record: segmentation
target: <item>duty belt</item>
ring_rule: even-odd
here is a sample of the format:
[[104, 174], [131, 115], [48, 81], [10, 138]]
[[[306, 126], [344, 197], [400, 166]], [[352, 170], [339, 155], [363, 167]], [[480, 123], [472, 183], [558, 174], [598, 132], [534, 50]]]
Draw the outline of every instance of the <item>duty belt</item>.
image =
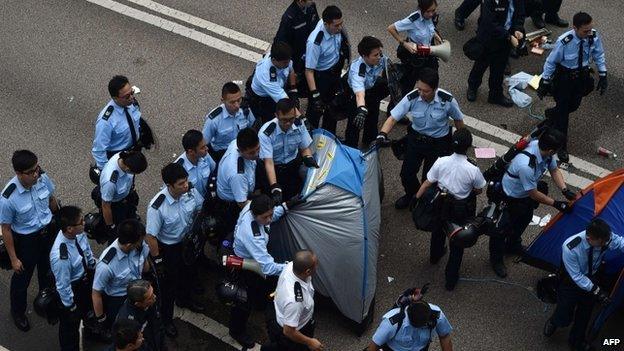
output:
[[561, 65], [557, 65], [557, 67], [558, 73], [566, 76], [574, 80], [589, 74], [589, 66], [585, 66], [580, 69], [576, 68], [573, 69], [567, 68]]

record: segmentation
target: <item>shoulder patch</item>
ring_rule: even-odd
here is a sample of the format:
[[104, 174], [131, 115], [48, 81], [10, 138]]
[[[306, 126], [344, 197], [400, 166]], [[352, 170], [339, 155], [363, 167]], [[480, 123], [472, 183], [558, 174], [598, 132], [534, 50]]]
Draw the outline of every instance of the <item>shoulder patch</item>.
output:
[[8, 199], [14, 191], [16, 189], [16, 185], [15, 183], [11, 183], [5, 190], [2, 194], [2, 196]]
[[420, 18], [420, 14], [417, 12], [414, 13], [408, 17], [411, 22], [413, 22], [419, 19]]
[[405, 312], [403, 311], [399, 311], [401, 312], [398, 312], [394, 315], [389, 318], [389, 322], [393, 325], [395, 325], [404, 319], [405, 315]]
[[297, 280], [294, 285], [294, 289], [295, 301], [298, 302], [303, 302], [303, 294], [301, 285]]
[[254, 238], [255, 237], [257, 237], [261, 236], [261, 232], [260, 231], [259, 226], [256, 221], [252, 221], [251, 224], [251, 226]]
[[561, 42], [565, 45], [569, 43], [573, 38], [573, 34], [568, 34], [568, 35], [561, 39]]
[[116, 254], [116, 249], [115, 247], [111, 247], [104, 257], [103, 256], [102, 262], [106, 263], [104, 264], [109, 264], [115, 256]]
[[582, 239], [580, 236], [578, 236], [571, 241], [566, 244], [567, 248], [570, 250], [574, 249], [577, 246], [581, 243]]
[[213, 119], [220, 115], [224, 109], [220, 106], [216, 108], [209, 113], [209, 119]]
[[243, 174], [245, 171], [245, 167], [244, 158], [241, 156], [239, 156], [237, 162], [237, 173], [239, 174]]
[[175, 163], [176, 163], [182, 166], [184, 165], [184, 159], [180, 157]]
[[160, 194], [152, 204], [151, 207], [157, 210], [158, 210], [160, 206], [161, 206], [164, 201], [166, 197], [165, 194]]
[[117, 182], [119, 176], [119, 172], [116, 170], [114, 171], [113, 171], [110, 178], [110, 182], [115, 183]]
[[323, 31], [321, 30], [320, 29], [316, 36], [314, 42], [315, 45], [320, 45], [323, 39], [324, 35]]
[[111, 116], [113, 111], [114, 111], [114, 108], [111, 104], [106, 110], [103, 116], [102, 115], [102, 119], [107, 121], [110, 117]]
[[300, 118], [296, 118], [294, 122], [295, 125], [297, 126], [301, 126], [302, 124], [302, 122]]
[[275, 122], [271, 122], [264, 131], [264, 134], [268, 136], [269, 136], [275, 131], [276, 127], [276, 123]]
[[60, 260], [61, 259], [65, 260], [68, 259], [68, 249], [66, 244], [65, 243], [61, 243], [59, 247]]
[[453, 97], [452, 95], [448, 93], [441, 90], [438, 90], [437, 94], [441, 100], [445, 102], [449, 102], [452, 101]]
[[417, 89], [415, 89], [407, 95], [408, 99], [410, 101], [415, 99], [419, 97], [419, 90]]
[[271, 66], [269, 70], [270, 78], [270, 82], [277, 82], [277, 68], [275, 66]]
[[365, 77], [366, 73], [366, 64], [363, 62], [362, 62], [359, 67], [358, 75], [361, 77]]

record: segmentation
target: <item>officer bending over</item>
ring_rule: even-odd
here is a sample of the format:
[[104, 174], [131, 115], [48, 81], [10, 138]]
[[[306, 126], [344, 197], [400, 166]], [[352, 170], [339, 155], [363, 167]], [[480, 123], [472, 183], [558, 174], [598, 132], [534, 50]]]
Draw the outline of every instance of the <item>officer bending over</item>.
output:
[[164, 329], [162, 325], [156, 302], [157, 297], [152, 286], [149, 281], [140, 279], [129, 282], [127, 289], [127, 298], [116, 316], [116, 321], [123, 319], [129, 319], [137, 321], [141, 326], [144, 338], [143, 349], [151, 351], [157, 351], [166, 350]]
[[200, 131], [192, 129], [186, 132], [182, 139], [182, 144], [185, 151], [176, 159], [175, 163], [181, 164], [188, 174], [188, 181], [199, 193], [202, 197], [206, 196], [208, 185], [212, 172], [216, 170], [216, 163], [208, 153], [208, 148], [206, 140]]
[[135, 320], [129, 319], [120, 319], [115, 322], [113, 326], [113, 344], [108, 351], [131, 351], [140, 350], [144, 341], [141, 324]]
[[196, 266], [186, 266], [182, 258], [183, 246], [183, 240], [191, 229], [195, 213], [201, 209], [204, 199], [195, 188], [189, 188], [188, 174], [180, 164], [170, 163], [161, 170], [162, 179], [166, 186], [153, 198], [147, 210], [146, 240], [149, 246], [149, 251], [161, 280], [161, 309], [167, 335], [171, 337], [177, 337], [177, 329], [173, 323], [174, 301], [178, 300], [179, 306], [188, 307], [197, 312], [204, 312], [204, 307], [192, 301], [191, 296], [192, 286], [196, 278]]

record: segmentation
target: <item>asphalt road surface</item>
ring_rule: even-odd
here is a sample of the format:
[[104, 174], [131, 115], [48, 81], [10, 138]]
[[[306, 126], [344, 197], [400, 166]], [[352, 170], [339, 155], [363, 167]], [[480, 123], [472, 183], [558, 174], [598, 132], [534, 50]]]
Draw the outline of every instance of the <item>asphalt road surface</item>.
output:
[[[158, 148], [147, 153], [150, 168], [136, 180], [141, 200], [141, 213], [160, 185], [160, 168], [181, 152], [181, 135], [190, 128], [202, 128], [204, 115], [219, 103], [220, 88], [225, 81], [244, 81], [254, 69], [250, 58], [259, 57], [264, 43], [271, 41], [288, 0], [224, 1], [161, 0], [156, 4], [146, 0], [119, 1], [101, 0], [3, 1], [0, 14], [0, 119], [2, 127], [0, 134], [0, 183], [4, 184], [13, 176], [9, 158], [14, 150], [26, 147], [38, 154], [41, 165], [57, 183], [57, 195], [64, 204], [75, 204], [89, 210], [94, 206], [89, 197], [92, 186], [87, 176], [95, 118], [109, 98], [105, 85], [114, 74], [123, 74], [143, 90], [140, 98], [143, 113], [158, 135]], [[453, 326], [453, 342], [456, 350], [567, 350], [565, 331], [547, 340], [540, 332], [552, 309], [535, 298], [533, 286], [544, 273], [508, 257], [509, 278], [495, 283], [488, 261], [486, 238], [465, 253], [461, 275], [477, 281], [461, 281], [453, 293], [443, 290], [445, 258], [437, 265], [428, 264], [428, 234], [414, 230], [408, 212], [395, 210], [392, 203], [402, 192], [398, 175], [401, 164], [386, 150], [382, 151], [386, 194], [382, 209], [381, 239], [374, 324], [360, 337], [355, 336], [338, 312], [322, 304], [317, 308], [317, 336], [329, 350], [360, 350], [367, 344], [381, 316], [404, 288], [432, 282], [428, 300], [441, 306]], [[624, 150], [622, 107], [623, 46], [620, 2], [613, 0], [566, 0], [560, 15], [569, 20], [578, 9], [589, 12], [603, 37], [609, 73], [609, 90], [603, 97], [592, 93], [572, 116], [570, 153], [603, 168], [613, 170], [622, 166], [619, 159], [605, 159], [595, 154], [599, 145], [619, 153]], [[487, 87], [481, 87], [477, 103], [467, 103], [465, 93], [470, 63], [461, 53], [461, 47], [476, 28], [476, 14], [469, 18], [465, 32], [457, 32], [452, 25], [452, 13], [458, 1], [440, 3], [440, 32], [454, 46], [451, 61], [440, 65], [441, 86], [454, 94], [466, 115], [521, 135], [537, 122], [519, 108], [505, 109], [485, 104]], [[415, 1], [364, 1], [344, 0], [339, 2], [353, 43], [366, 34], [382, 38], [386, 54], [394, 58], [396, 45], [384, 28], [415, 10]], [[46, 350], [57, 348], [57, 327], [50, 326], [28, 310], [33, 329], [25, 335], [13, 326], [8, 311], [9, 272], [0, 272], [0, 294], [6, 301], [0, 304], [0, 345], [12, 350]], [[179, 321], [180, 337], [170, 344], [174, 350], [226, 350], [230, 347], [187, 323]], [[209, 317], [226, 325], [229, 310], [217, 302], [212, 293], [217, 275], [208, 263], [202, 275], [207, 292], [205, 298]], [[539, 74], [545, 57], [531, 56], [511, 61], [512, 70]], [[624, 338], [622, 316], [611, 321], [602, 336]], [[260, 314], [252, 319], [253, 334], [260, 340], [266, 338]], [[227, 30], [217, 34], [199, 18], [258, 39], [253, 41]], [[157, 10], [158, 3], [190, 15], [176, 19]], [[505, 145], [505, 141], [488, 131], [472, 129], [478, 136]], [[524, 235], [527, 243], [540, 231], [538, 226], [531, 226]], [[536, 101], [534, 109], [538, 114], [553, 100]], [[570, 170], [588, 179], [596, 179], [589, 171], [578, 171], [572, 166]], [[555, 210], [542, 206], [535, 213], [541, 217]], [[101, 345], [85, 345], [85, 350], [100, 349]], [[317, 1], [319, 11], [331, 2]], [[37, 292], [34, 282], [30, 290], [31, 300]], [[533, 29], [531, 22], [526, 21], [527, 32]], [[103, 248], [92, 242], [97, 253]], [[489, 162], [480, 162], [481, 169], [486, 168]], [[556, 36], [564, 30], [552, 28]], [[392, 137], [400, 137], [400, 131], [394, 131]]]

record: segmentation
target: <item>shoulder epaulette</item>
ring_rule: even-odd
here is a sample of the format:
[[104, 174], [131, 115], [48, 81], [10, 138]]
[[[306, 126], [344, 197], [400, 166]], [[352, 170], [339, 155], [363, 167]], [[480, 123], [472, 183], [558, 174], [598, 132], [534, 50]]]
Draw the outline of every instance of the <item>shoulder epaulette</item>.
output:
[[566, 244], [567, 248], [571, 250], [573, 249], [580, 244], [582, 240], [580, 236], [578, 236]]
[[320, 29], [316, 36], [313, 44], [320, 45], [323, 39], [324, 35], [323, 31], [321, 30]]
[[216, 108], [209, 113], [209, 119], [213, 119], [220, 115], [224, 109], [220, 106]]
[[256, 237], [260, 236], [261, 234], [259, 227], [259, 226], [256, 221], [252, 221], [251, 223], [252, 233], [253, 231], [253, 236]]
[[249, 107], [243, 107], [242, 110], [245, 117], [246, 118], [248, 118], [249, 117], [250, 109]]
[[115, 183], [117, 182], [119, 176], [119, 172], [116, 170], [115, 170], [111, 173], [110, 182]]
[[294, 285], [294, 289], [295, 301], [298, 302], [303, 302], [303, 293], [301, 285], [297, 280]]
[[103, 256], [102, 262], [106, 263], [104, 264], [109, 264], [116, 254], [116, 249], [115, 247], [111, 247], [104, 257]]
[[11, 183], [5, 190], [2, 194], [2, 196], [8, 199], [12, 193], [13, 193], [16, 188], [16, 184], [15, 183]]
[[436, 321], [439, 319], [440, 315], [440, 311], [437, 311], [433, 310], [432, 313], [433, 320]]
[[45, 170], [43, 170], [40, 166], [39, 170], [39, 174], [40, 176], [46, 173]]
[[417, 12], [413, 13], [413, 14], [409, 16], [409, 20], [412, 22], [413, 22], [419, 19], [420, 18], [420, 14]]
[[182, 166], [184, 165], [184, 160], [181, 156], [175, 163], [176, 163]]
[[295, 125], [297, 126], [301, 126], [302, 124], [302, 122], [300, 118], [296, 118], [294, 122]]
[[59, 247], [60, 260], [61, 259], [65, 260], [68, 259], [68, 249], [66, 244], [65, 243], [61, 243]]
[[161, 206], [164, 201], [166, 197], [164, 194], [160, 194], [152, 204], [151, 207], [157, 210], [158, 210], [160, 206]]
[[561, 39], [561, 41], [564, 45], [569, 43], [573, 38], [573, 34], [568, 34], [568, 35]]
[[137, 107], [137, 109], [141, 110], [140, 109], [140, 105], [138, 101], [138, 98], [137, 100], [135, 96], [133, 103], [133, 105]]
[[109, 105], [105, 112], [103, 116], [102, 115], [102, 119], [107, 121], [110, 117], [111, 116], [113, 111], [114, 111], [114, 107], [111, 105], [110, 107]]
[[404, 319], [405, 316], [405, 312], [404, 311], [400, 311], [398, 312], [389, 318], [389, 322], [393, 325], [394, 325], [400, 322]]
[[437, 93], [437, 94], [441, 100], [445, 102], [449, 102], [452, 101], [453, 97], [452, 95], [446, 92], [439, 89]]
[[359, 67], [359, 70], [358, 75], [361, 77], [365, 77], [366, 73], [366, 64], [363, 62], [362, 62]]
[[276, 82], [277, 80], [277, 68], [275, 66], [271, 66], [269, 70], [270, 76], [270, 81], [272, 82]]
[[410, 101], [419, 97], [419, 90], [417, 89], [415, 89], [407, 95], [408, 99]]
[[270, 136], [274, 131], [276, 127], [276, 123], [275, 122], [271, 122], [264, 131], [264, 134], [268, 136]]
[[476, 160], [473, 159], [469, 157], [467, 157], [467, 161], [475, 166], [478, 166]]
[[242, 156], [239, 156], [237, 162], [237, 172], [238, 174], [242, 174], [245, 172], [245, 168], [244, 159]]

